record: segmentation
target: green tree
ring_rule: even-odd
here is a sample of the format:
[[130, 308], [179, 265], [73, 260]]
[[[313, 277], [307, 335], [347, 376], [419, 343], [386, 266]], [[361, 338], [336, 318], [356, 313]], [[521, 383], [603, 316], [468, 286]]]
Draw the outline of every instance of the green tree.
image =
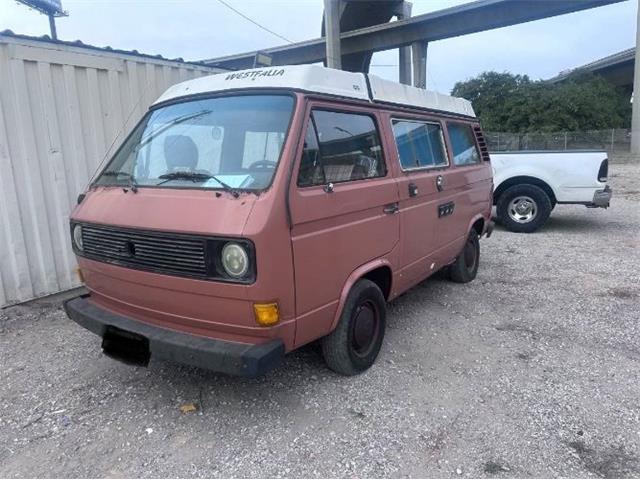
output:
[[574, 75], [559, 83], [551, 83], [544, 81], [532, 81], [525, 75], [516, 75], [508, 73], [485, 72], [467, 81], [456, 83], [452, 91], [452, 95], [467, 98], [472, 104], [486, 131], [503, 131], [517, 133], [553, 131], [579, 131], [612, 128], [626, 128], [630, 127], [631, 109], [629, 96], [622, 90], [613, 86], [601, 77], [590, 74]]

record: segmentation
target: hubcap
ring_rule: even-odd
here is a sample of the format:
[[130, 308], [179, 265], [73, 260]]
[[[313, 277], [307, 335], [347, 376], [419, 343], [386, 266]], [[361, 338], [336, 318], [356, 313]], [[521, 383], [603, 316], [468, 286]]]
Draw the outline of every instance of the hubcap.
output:
[[508, 210], [508, 214], [513, 221], [524, 224], [530, 222], [536, 217], [538, 208], [536, 202], [531, 197], [525, 196], [517, 196], [509, 203]]
[[361, 357], [368, 355], [371, 351], [375, 343], [375, 339], [377, 338], [379, 329], [379, 321], [378, 312], [374, 304], [369, 301], [364, 301], [355, 311], [352, 323], [352, 348], [354, 353]]

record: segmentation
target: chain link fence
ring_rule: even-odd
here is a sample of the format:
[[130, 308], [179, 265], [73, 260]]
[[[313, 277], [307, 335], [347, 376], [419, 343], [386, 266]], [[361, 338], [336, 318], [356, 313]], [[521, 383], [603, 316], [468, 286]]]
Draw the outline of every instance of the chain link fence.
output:
[[485, 137], [488, 143], [490, 151], [546, 150], [605, 150], [609, 152], [625, 153], [630, 151], [631, 130], [625, 129], [608, 129], [579, 132], [530, 133], [485, 132]]

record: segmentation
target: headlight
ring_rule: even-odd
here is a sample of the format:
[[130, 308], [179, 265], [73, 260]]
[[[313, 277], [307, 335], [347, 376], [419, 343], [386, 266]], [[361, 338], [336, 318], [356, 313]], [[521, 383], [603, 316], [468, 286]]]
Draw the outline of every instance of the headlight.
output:
[[245, 276], [249, 268], [249, 258], [245, 249], [240, 245], [236, 243], [230, 242], [223, 247], [221, 256], [222, 258], [222, 265], [227, 274], [235, 278], [239, 278]]
[[81, 225], [75, 225], [73, 229], [73, 239], [74, 245], [78, 250], [82, 251], [83, 249], [82, 227]]

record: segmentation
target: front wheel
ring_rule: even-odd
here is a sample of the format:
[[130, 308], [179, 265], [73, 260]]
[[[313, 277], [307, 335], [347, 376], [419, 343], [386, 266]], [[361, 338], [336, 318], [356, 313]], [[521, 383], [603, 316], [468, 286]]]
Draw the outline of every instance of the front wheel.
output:
[[520, 233], [530, 233], [536, 230], [544, 224], [548, 219], [552, 209], [552, 202], [546, 192], [537, 186], [528, 184], [521, 184], [512, 186], [502, 193], [499, 198], [496, 205], [499, 222], [510, 231]]
[[385, 332], [386, 322], [386, 302], [380, 288], [374, 283], [365, 279], [360, 279], [352, 288], [347, 298], [337, 326], [334, 331], [322, 339], [321, 343], [323, 356], [328, 367], [332, 370], [343, 375], [355, 375], [366, 370], [375, 362], [381, 347]]
[[457, 283], [467, 283], [472, 281], [476, 277], [479, 265], [480, 255], [480, 248], [479, 237], [476, 231], [472, 229], [464, 246], [461, 252], [455, 260], [449, 267], [449, 276], [451, 280]]

